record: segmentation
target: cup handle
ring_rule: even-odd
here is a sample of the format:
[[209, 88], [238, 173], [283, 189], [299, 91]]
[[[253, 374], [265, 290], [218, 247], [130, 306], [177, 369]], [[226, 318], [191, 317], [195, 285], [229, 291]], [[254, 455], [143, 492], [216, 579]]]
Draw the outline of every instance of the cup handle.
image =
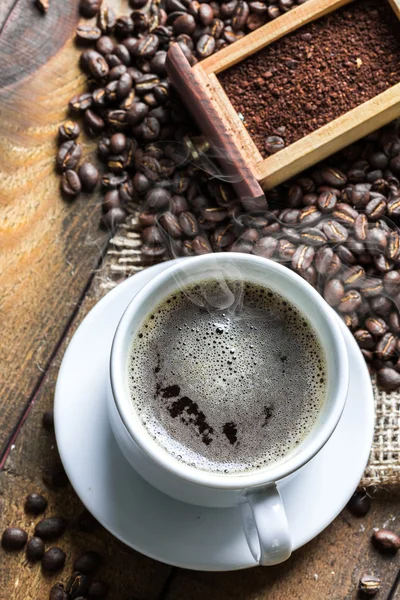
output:
[[241, 505], [243, 524], [246, 537], [250, 550], [254, 558], [260, 565], [269, 566], [278, 564], [288, 559], [292, 551], [292, 545], [285, 511], [280, 494], [275, 483], [259, 492], [247, 493], [246, 502]]

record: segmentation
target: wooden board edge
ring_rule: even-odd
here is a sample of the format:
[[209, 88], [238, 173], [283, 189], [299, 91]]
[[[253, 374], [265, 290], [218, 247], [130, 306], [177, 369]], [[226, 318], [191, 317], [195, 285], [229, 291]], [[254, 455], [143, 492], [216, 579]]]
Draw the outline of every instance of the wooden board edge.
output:
[[263, 191], [237, 146], [233, 137], [227, 129], [217, 113], [211, 99], [211, 93], [212, 87], [207, 77], [201, 77], [201, 65], [195, 70], [191, 68], [179, 45], [175, 42], [168, 51], [166, 65], [168, 74], [179, 95], [182, 99], [208, 141], [215, 151], [217, 160], [219, 164], [240, 198], [264, 198]]
[[233, 44], [226, 47], [201, 62], [202, 69], [208, 74], [213, 73], [218, 73], [225, 70], [268, 45], [308, 23], [320, 18], [354, 1], [355, 0], [308, 0], [307, 2], [282, 15], [278, 18], [269, 22], [241, 39]]
[[383, 93], [364, 103], [284, 149], [276, 154], [269, 157], [256, 165], [256, 176], [263, 189], [270, 189], [289, 179], [352, 143], [385, 125], [400, 116], [400, 82]]
[[400, 19], [400, 0], [388, 0], [393, 10], [398, 18]]

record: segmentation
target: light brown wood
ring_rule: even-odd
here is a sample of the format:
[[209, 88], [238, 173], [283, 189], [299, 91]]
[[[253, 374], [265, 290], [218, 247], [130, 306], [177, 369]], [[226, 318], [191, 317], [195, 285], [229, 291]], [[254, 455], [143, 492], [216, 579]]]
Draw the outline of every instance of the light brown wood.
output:
[[381, 127], [400, 116], [400, 83], [345, 114], [282, 150], [278, 153], [267, 158], [255, 165], [256, 177], [264, 189], [272, 188], [332, 154]]
[[400, 20], [400, 0], [389, 0], [389, 2], [395, 13]]
[[[43, 411], [52, 408], [55, 383], [63, 354], [75, 330], [97, 299], [96, 289], [93, 285], [49, 369], [34, 405], [0, 475], [0, 533], [9, 525], [23, 526], [31, 536], [35, 525], [42, 517], [31, 517], [26, 515], [23, 508], [26, 495], [31, 492], [42, 492], [50, 503], [44, 516], [63, 516], [69, 523], [66, 534], [55, 542], [46, 546], [57, 545], [67, 553], [67, 563], [62, 573], [44, 577], [39, 564], [27, 564], [24, 552], [6, 553], [0, 546], [0, 598], [6, 600], [47, 600], [50, 587], [59, 581], [66, 583], [72, 571], [72, 561], [86, 550], [96, 550], [103, 556], [104, 564], [98, 577], [110, 583], [110, 593], [106, 600], [126, 600], [130, 599], [157, 600], [170, 572], [171, 568], [131, 550], [118, 541], [101, 527], [93, 534], [82, 533], [74, 525], [77, 516], [81, 514], [83, 506], [70, 486], [60, 490], [49, 490], [42, 481], [43, 470], [59, 460], [54, 435], [45, 431], [41, 424]], [[64, 297], [62, 303], [69, 306], [69, 298]]]
[[[383, 555], [373, 548], [369, 539], [374, 527], [386, 526], [399, 532], [398, 519], [400, 515], [399, 506], [400, 490], [386, 499], [375, 499], [371, 512], [362, 519], [353, 518], [346, 509], [319, 537], [294, 553], [289, 561], [276, 567], [268, 568], [263, 567], [230, 573], [199, 573], [188, 571], [180, 571], [173, 581], [165, 600], [323, 600], [357, 600], [361, 599], [357, 589], [360, 576], [366, 572], [381, 576], [382, 586], [377, 598], [388, 600], [399, 568], [399, 556]], [[389, 598], [396, 600], [400, 597], [400, 589]]]
[[338, 9], [355, 0], [308, 0], [307, 2], [284, 14], [242, 38], [242, 39], [212, 55], [201, 62], [202, 67], [206, 73], [218, 73], [225, 70], [284, 36], [294, 31], [302, 26]]

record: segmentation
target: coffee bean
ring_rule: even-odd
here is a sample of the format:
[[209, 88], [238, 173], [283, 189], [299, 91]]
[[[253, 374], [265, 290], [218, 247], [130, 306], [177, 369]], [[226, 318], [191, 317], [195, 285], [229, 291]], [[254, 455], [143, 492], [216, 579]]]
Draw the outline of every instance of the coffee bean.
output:
[[362, 298], [360, 294], [357, 290], [349, 290], [345, 292], [345, 293], [340, 302], [338, 306], [338, 310], [343, 313], [347, 313], [356, 311], [360, 307], [362, 302]]
[[400, 292], [400, 275], [399, 271], [392, 271], [385, 274], [383, 280], [383, 285], [385, 289], [391, 296], [397, 296]]
[[50, 517], [45, 519], [44, 519], [37, 524], [34, 531], [36, 537], [39, 537], [45, 541], [51, 541], [56, 539], [60, 537], [64, 532], [66, 528], [66, 524], [65, 520], [59, 517]]
[[[211, 35], [205, 34], [199, 38], [196, 46], [196, 50], [199, 57], [203, 59], [209, 56], [214, 53], [215, 47], [215, 39]], [[201, 6], [206, 6], [205, 4]]]
[[371, 502], [369, 496], [365, 493], [355, 492], [348, 503], [347, 506], [348, 509], [354, 516], [361, 517], [365, 516], [369, 511], [371, 507]]
[[79, 25], [76, 29], [76, 35], [79, 39], [83, 40], [94, 41], [98, 40], [101, 36], [101, 31], [98, 27], [87, 25]]
[[335, 243], [338, 243], [346, 241], [348, 237], [348, 233], [345, 227], [339, 223], [335, 221], [329, 221], [323, 224], [323, 231], [329, 240]]
[[376, 353], [378, 357], [383, 360], [387, 360], [391, 358], [394, 354], [396, 349], [397, 339], [391, 332], [388, 332], [382, 336], [382, 337], [378, 342], [376, 346]]
[[377, 548], [381, 550], [396, 552], [400, 549], [400, 538], [398, 535], [391, 531], [383, 529], [379, 529], [372, 534], [372, 541]]
[[398, 260], [400, 253], [400, 237], [398, 233], [393, 231], [387, 236], [386, 255], [390, 260]]
[[26, 497], [25, 504], [25, 511], [29, 514], [38, 515], [42, 513], [46, 510], [48, 504], [46, 498], [42, 495], [38, 493], [31, 493]]
[[383, 231], [377, 228], [374, 228], [368, 231], [366, 239], [366, 243], [369, 253], [373, 255], [379, 255], [386, 251], [387, 243], [387, 234]]
[[380, 387], [387, 391], [392, 391], [400, 389], [400, 375], [397, 371], [392, 368], [381, 368], [377, 373], [377, 382]]
[[310, 267], [314, 258], [315, 254], [315, 250], [310, 246], [305, 245], [301, 244], [296, 250], [292, 258], [292, 265], [293, 269], [298, 270], [305, 270]]
[[44, 571], [52, 572], [56, 572], [62, 570], [65, 564], [66, 556], [65, 552], [61, 549], [57, 547], [52, 547], [45, 552], [42, 561], [42, 567]]
[[284, 148], [285, 147], [285, 143], [283, 139], [279, 136], [268, 136], [265, 141], [265, 146], [264, 144], [265, 149], [268, 154], [274, 154], [278, 152]]
[[96, 79], [102, 79], [108, 75], [109, 71], [109, 66], [106, 61], [104, 57], [99, 53], [93, 50], [88, 61], [88, 69], [91, 75]]
[[181, 237], [183, 232], [180, 226], [178, 218], [170, 212], [166, 212], [160, 217], [159, 222], [161, 226], [168, 236], [172, 237], [173, 239], [177, 239]]
[[354, 222], [354, 232], [355, 236], [359, 241], [363, 241], [366, 240], [368, 232], [368, 220], [365, 214], [359, 214], [356, 218]]
[[365, 208], [365, 213], [369, 219], [375, 221], [381, 218], [385, 214], [386, 210], [386, 204], [384, 199], [380, 197], [373, 199], [369, 201]]
[[28, 560], [32, 561], [38, 561], [42, 559], [45, 551], [45, 545], [42, 539], [38, 537], [34, 537], [29, 540], [27, 544], [26, 553]]
[[88, 596], [89, 600], [93, 600], [97, 599], [101, 600], [107, 596], [109, 589], [109, 585], [103, 581], [93, 581], [90, 586], [88, 592]]
[[345, 225], [352, 226], [355, 224], [355, 221], [358, 216], [358, 212], [350, 206], [344, 203], [338, 203], [332, 213], [333, 218], [337, 220], [341, 223]]
[[59, 136], [62, 141], [66, 141], [75, 140], [80, 134], [80, 128], [78, 124], [72, 120], [67, 120], [60, 126], [59, 131]]
[[300, 213], [297, 221], [303, 225], [307, 225], [310, 226], [318, 224], [321, 219], [322, 215], [316, 206], [311, 206], [303, 209]]
[[375, 317], [370, 317], [366, 319], [365, 323], [366, 327], [370, 332], [372, 334], [376, 336], [380, 336], [384, 335], [387, 331], [388, 327], [386, 323], [382, 318], [374, 316]]
[[345, 292], [344, 287], [342, 283], [339, 279], [330, 279], [325, 285], [323, 293], [324, 299], [332, 306], [337, 306], [343, 298]]
[[75, 170], [67, 169], [63, 174], [61, 181], [61, 190], [64, 195], [70, 197], [75, 197], [81, 192], [82, 188], [81, 182], [79, 177]]
[[43, 481], [48, 487], [53, 488], [63, 488], [67, 486], [69, 482], [67, 476], [63, 467], [61, 463], [57, 463], [52, 466], [45, 469], [43, 473]]
[[99, 173], [96, 167], [92, 163], [88, 162], [83, 162], [78, 171], [81, 184], [84, 191], [90, 193], [95, 189], [98, 183], [99, 177]]
[[146, 194], [146, 206], [152, 209], [157, 211], [168, 207], [171, 199], [171, 195], [166, 189], [159, 187], [152, 187]]
[[82, 16], [88, 18], [92, 18], [97, 14], [100, 9], [103, 0], [80, 0], [79, 6], [79, 10]]
[[362, 292], [365, 297], [370, 298], [368, 297], [378, 296], [382, 293], [383, 289], [383, 284], [381, 279], [375, 278], [366, 278], [364, 282], [362, 282], [361, 287]]
[[375, 312], [380, 316], [384, 318], [388, 316], [391, 310], [392, 306], [391, 301], [387, 297], [383, 296], [378, 296], [376, 297], [372, 297], [370, 301], [371, 309]]
[[337, 195], [330, 191], [325, 191], [317, 197], [317, 205], [319, 210], [324, 214], [331, 213], [335, 209], [337, 202]]
[[64, 171], [68, 169], [74, 169], [77, 165], [80, 159], [82, 154], [82, 150], [81, 146], [74, 141], [70, 140], [63, 143], [61, 145], [56, 158], [57, 165], [60, 170]]
[[68, 600], [68, 596], [64, 589], [64, 588], [63, 584], [59, 583], [57, 583], [52, 587], [50, 591], [49, 600]]
[[181, 228], [184, 235], [190, 238], [194, 237], [199, 234], [199, 228], [198, 223], [195, 216], [190, 212], [181, 212], [179, 215], [179, 224]]
[[[68, 595], [69, 600], [75, 600], [82, 596], [86, 596], [89, 588], [89, 579], [87, 575], [82, 572], [75, 570], [72, 574], [67, 584], [66, 591]], [[75, 568], [75, 562], [74, 564], [74, 570]], [[101, 558], [99, 565], [100, 567]], [[94, 569], [97, 570], [98, 567]]]
[[115, 207], [110, 210], [102, 216], [101, 223], [102, 227], [107, 230], [110, 231], [114, 230], [117, 226], [124, 222], [126, 217], [126, 212], [121, 208]]
[[389, 326], [391, 331], [395, 334], [399, 334], [400, 332], [400, 316], [398, 312], [394, 311], [392, 311], [389, 316]]
[[196, 236], [192, 241], [192, 246], [193, 250], [196, 255], [200, 255], [209, 253], [213, 252], [210, 244], [208, 240], [205, 236]]
[[347, 177], [343, 172], [337, 169], [330, 167], [329, 168], [325, 168], [321, 170], [321, 176], [324, 182], [331, 186], [340, 188], [344, 186], [347, 181]]
[[120, 208], [121, 204], [121, 201], [119, 191], [116, 189], [112, 190], [109, 190], [104, 196], [104, 198], [102, 204], [102, 209], [104, 213], [106, 213], [112, 209], [116, 208]]
[[243, 30], [245, 26], [250, 12], [249, 8], [248, 3], [242, 0], [238, 0], [238, 1], [233, 12], [232, 19], [232, 30], [237, 31]]
[[380, 590], [381, 584], [381, 580], [377, 577], [373, 575], [368, 574], [364, 574], [360, 579], [359, 584], [359, 589], [360, 593], [365, 595], [372, 596], [376, 594]]
[[98, 571], [102, 563], [102, 558], [97, 552], [93, 551], [88, 551], [81, 555], [74, 561], [73, 568], [74, 570], [87, 575], [91, 575]]
[[108, 36], [102, 35], [99, 39], [96, 44], [96, 49], [100, 54], [105, 55], [112, 54], [114, 50], [115, 46], [114, 41]]
[[4, 549], [8, 551], [21, 550], [25, 545], [27, 541], [28, 537], [27, 533], [22, 529], [18, 527], [9, 527], [3, 531], [1, 543]]
[[268, 237], [263, 237], [258, 241], [253, 250], [253, 254], [267, 258], [272, 258], [274, 255], [278, 245], [278, 240], [272, 237], [266, 236]]
[[327, 237], [322, 231], [317, 228], [305, 228], [301, 233], [301, 240], [311, 245], [316, 247], [321, 246], [327, 242]]
[[400, 198], [396, 197], [388, 202], [387, 205], [387, 212], [389, 217], [394, 218], [398, 218], [400, 215]]
[[354, 332], [354, 337], [360, 347], [361, 348], [370, 350], [374, 348], [375, 344], [375, 342], [370, 332], [364, 329], [360, 329]]

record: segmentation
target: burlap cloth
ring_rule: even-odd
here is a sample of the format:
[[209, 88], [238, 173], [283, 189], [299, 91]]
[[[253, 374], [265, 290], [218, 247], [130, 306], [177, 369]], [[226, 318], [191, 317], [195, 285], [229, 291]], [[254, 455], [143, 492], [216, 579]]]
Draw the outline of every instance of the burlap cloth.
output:
[[[374, 385], [375, 415], [375, 428], [373, 444], [368, 464], [359, 486], [387, 486], [400, 483], [400, 393], [386, 393], [380, 390]], [[142, 245], [137, 217], [137, 208], [134, 204], [128, 207], [129, 215], [125, 224], [121, 226], [110, 242], [106, 256], [96, 280], [96, 293], [100, 297], [128, 277], [144, 269], [152, 263], [145, 259], [141, 252]], [[364, 400], [360, 397], [360, 403]]]

